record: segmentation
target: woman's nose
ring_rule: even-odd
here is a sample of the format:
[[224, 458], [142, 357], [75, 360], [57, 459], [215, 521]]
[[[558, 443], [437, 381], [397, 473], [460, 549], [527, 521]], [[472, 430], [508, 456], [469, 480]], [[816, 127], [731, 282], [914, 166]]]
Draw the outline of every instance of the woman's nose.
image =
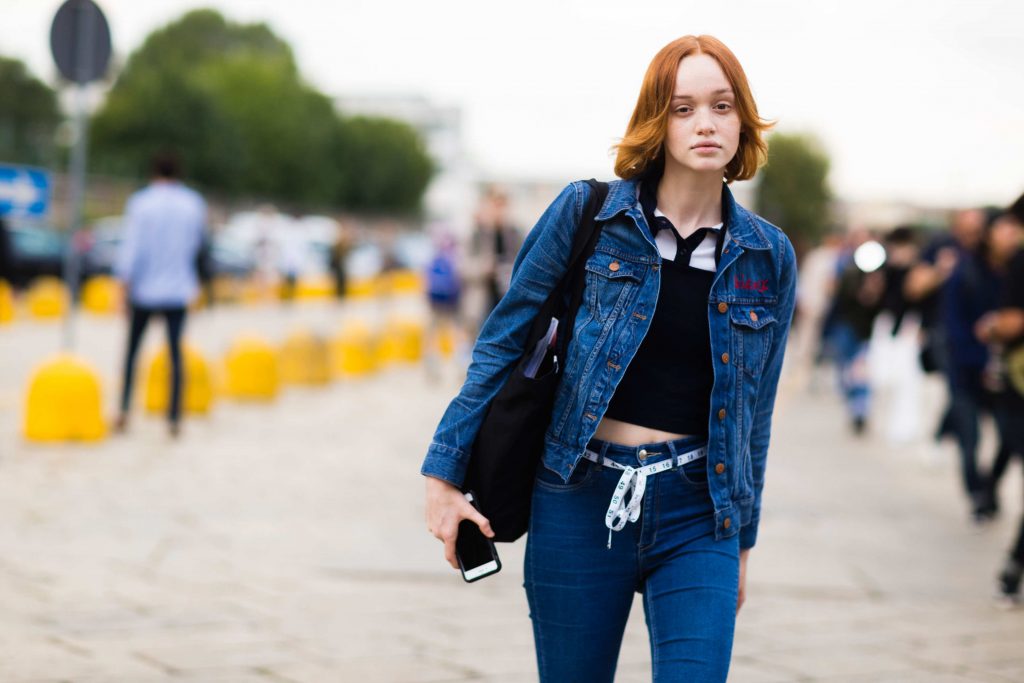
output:
[[696, 131], [699, 133], [713, 133], [715, 129], [713, 117], [711, 112], [702, 108], [697, 110], [696, 115]]

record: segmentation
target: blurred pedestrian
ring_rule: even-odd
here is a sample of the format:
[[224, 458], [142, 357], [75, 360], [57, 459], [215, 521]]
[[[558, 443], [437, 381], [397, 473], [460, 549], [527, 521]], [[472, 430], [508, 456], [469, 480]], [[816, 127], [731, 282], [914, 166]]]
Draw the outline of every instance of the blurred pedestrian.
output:
[[[634, 594], [643, 593], [655, 680], [726, 681], [737, 614], [745, 599], [747, 557], [756, 541], [774, 401], [795, 301], [796, 269], [794, 249], [783, 231], [736, 203], [728, 183], [751, 178], [768, 154], [762, 135], [773, 124], [760, 118], [742, 67], [729, 48], [711, 36], [684, 36], [663, 48], [650, 64], [614, 166], [617, 176], [595, 216], [602, 226], [583, 266], [582, 296], [557, 389], [533, 486], [524, 578], [542, 683], [612, 681]], [[482, 327], [464, 385], [440, 421], [420, 472], [427, 476], [426, 527], [445, 544], [445, 558], [454, 567], [459, 521], [467, 519], [491, 536], [491, 524], [460, 493], [477, 433], [501, 386], [519, 365], [538, 312], [567, 269], [575, 233], [594, 190], [587, 182], [568, 185], [532, 229], [516, 259], [510, 286]]]
[[425, 286], [430, 312], [426, 343], [425, 365], [428, 377], [433, 380], [438, 379], [446, 340], [453, 344], [460, 331], [460, 312], [462, 285], [455, 238], [443, 228], [437, 231], [434, 238], [434, 252], [426, 271]]
[[253, 251], [254, 269], [254, 277], [261, 298], [277, 298], [273, 293], [280, 279], [278, 271], [278, 253], [277, 240], [281, 229], [282, 217], [273, 205], [263, 205], [257, 210], [254, 222], [254, 247]]
[[298, 283], [306, 263], [307, 245], [297, 219], [281, 221], [277, 238], [279, 247], [278, 256], [278, 266], [282, 283], [281, 298], [288, 303], [294, 301], [297, 295]]
[[509, 214], [509, 202], [507, 194], [496, 187], [491, 187], [487, 191], [475, 216], [475, 227], [470, 244], [470, 257], [474, 263], [477, 280], [483, 291], [483, 302], [479, 320], [485, 320], [509, 287], [513, 262], [521, 244], [519, 232], [512, 223]]
[[801, 260], [799, 281], [797, 289], [797, 312], [794, 324], [794, 353], [796, 365], [810, 386], [814, 386], [815, 372], [825, 358], [823, 339], [826, 321], [837, 283], [837, 265], [840, 253], [841, 237], [835, 233], [825, 237], [820, 245], [808, 252]]
[[[997, 498], [998, 482], [1012, 455], [1024, 458], [1024, 247], [1024, 194], [1011, 211], [999, 217], [992, 229], [991, 245], [998, 258], [1005, 258], [1006, 281], [999, 309], [980, 318], [974, 329], [979, 339], [987, 343], [997, 345], [998, 362], [998, 376], [994, 378], [996, 391], [997, 421], [1005, 447], [1005, 456], [997, 460], [987, 481], [992, 509], [998, 509]], [[1002, 598], [1010, 602], [1019, 602], [1021, 597], [1021, 580], [1024, 573], [1024, 516], [999, 578], [999, 591]]]
[[923, 374], [919, 365], [921, 314], [917, 302], [908, 298], [905, 287], [908, 275], [919, 260], [920, 254], [916, 226], [900, 225], [888, 232], [884, 237], [885, 261], [880, 270], [885, 282], [881, 297], [879, 314], [872, 332], [870, 353], [873, 361], [872, 388], [886, 399], [884, 432], [890, 443], [910, 443], [918, 437], [921, 423], [921, 393]]
[[995, 394], [983, 381], [984, 371], [990, 360], [989, 347], [976, 336], [975, 327], [980, 319], [998, 306], [1005, 283], [1006, 264], [1011, 254], [999, 241], [995, 228], [998, 213], [992, 212], [986, 220], [981, 240], [975, 252], [960, 259], [946, 284], [943, 302], [943, 315], [949, 347], [948, 381], [953, 411], [953, 423], [960, 455], [962, 483], [970, 502], [974, 521], [981, 524], [991, 518], [992, 512], [987, 502], [985, 484], [978, 467], [979, 421], [983, 414], [993, 414]]
[[850, 242], [838, 262], [839, 273], [829, 337], [829, 343], [836, 354], [840, 388], [843, 394], [848, 416], [853, 433], [859, 435], [865, 432], [870, 409], [870, 377], [868, 363], [869, 344], [875, 319], [880, 309], [885, 287], [884, 275], [876, 267], [868, 270], [855, 258], [856, 250], [871, 243], [881, 252], [884, 248], [861, 233], [850, 236]]
[[345, 295], [347, 284], [347, 260], [353, 246], [353, 237], [351, 229], [346, 221], [340, 221], [337, 235], [331, 247], [329, 261], [329, 269], [334, 280], [336, 298], [343, 299]]
[[13, 286], [14, 282], [13, 271], [13, 261], [12, 246], [10, 243], [10, 237], [4, 217], [0, 215], [0, 281], [6, 281], [9, 285]]
[[[922, 251], [921, 258], [907, 275], [905, 289], [907, 298], [915, 303], [921, 312], [922, 340], [920, 363], [926, 373], [940, 372], [945, 378], [949, 370], [949, 343], [942, 314], [945, 284], [960, 261], [973, 256], [978, 247], [984, 227], [985, 213], [979, 209], [973, 208], [958, 211], [954, 214], [950, 231], [944, 231], [932, 238]], [[956, 432], [953, 415], [952, 396], [947, 393], [946, 404], [934, 433], [936, 443], [947, 436], [955, 438]]]
[[148, 186], [132, 195], [126, 204], [124, 234], [114, 272], [124, 285], [130, 321], [129, 334], [124, 366], [120, 412], [115, 427], [122, 432], [127, 426], [131, 400], [136, 355], [150, 318], [157, 316], [164, 318], [167, 331], [171, 370], [171, 393], [167, 410], [171, 436], [179, 435], [183, 376], [181, 341], [188, 305], [199, 292], [197, 258], [204, 238], [207, 216], [206, 205], [200, 195], [182, 183], [180, 161], [174, 153], [161, 153], [152, 160], [152, 180]]

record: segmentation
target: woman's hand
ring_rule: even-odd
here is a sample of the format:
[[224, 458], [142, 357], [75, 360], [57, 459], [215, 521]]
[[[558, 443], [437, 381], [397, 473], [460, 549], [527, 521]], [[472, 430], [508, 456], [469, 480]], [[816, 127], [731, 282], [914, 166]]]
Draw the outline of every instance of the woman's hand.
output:
[[428, 531], [445, 544], [445, 558], [454, 569], [459, 568], [455, 555], [455, 546], [459, 523], [465, 518], [477, 524], [486, 537], [493, 537], [494, 533], [487, 519], [473, 507], [458, 488], [446, 481], [434, 477], [426, 476], [426, 502], [425, 515]]
[[745, 601], [745, 588], [747, 561], [750, 549], [740, 550], [740, 561], [739, 584], [738, 597], [736, 610], [737, 615]]

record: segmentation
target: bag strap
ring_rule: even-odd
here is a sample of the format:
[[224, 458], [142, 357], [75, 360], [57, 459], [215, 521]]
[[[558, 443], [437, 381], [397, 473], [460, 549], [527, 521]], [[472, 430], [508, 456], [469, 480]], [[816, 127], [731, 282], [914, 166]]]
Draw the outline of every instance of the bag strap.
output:
[[560, 296], [564, 296], [565, 289], [569, 290], [569, 304], [560, 319], [557, 344], [559, 357], [566, 358], [568, 346], [573, 333], [576, 314], [581, 303], [585, 282], [584, 271], [586, 261], [595, 249], [603, 224], [596, 222], [596, 217], [603, 206], [609, 190], [609, 185], [592, 178], [586, 181], [591, 188], [591, 193], [585, 206], [574, 238], [573, 249], [565, 276], [560, 284], [563, 292]]
[[532, 348], [535, 342], [546, 334], [551, 316], [559, 319], [556, 345], [558, 356], [564, 358], [573, 327], [576, 313], [581, 301], [584, 281], [583, 274], [586, 260], [593, 251], [600, 233], [601, 226], [595, 220], [603, 205], [609, 189], [608, 184], [592, 179], [586, 181], [592, 189], [575, 230], [572, 247], [565, 271], [543, 305], [530, 330], [526, 348]]

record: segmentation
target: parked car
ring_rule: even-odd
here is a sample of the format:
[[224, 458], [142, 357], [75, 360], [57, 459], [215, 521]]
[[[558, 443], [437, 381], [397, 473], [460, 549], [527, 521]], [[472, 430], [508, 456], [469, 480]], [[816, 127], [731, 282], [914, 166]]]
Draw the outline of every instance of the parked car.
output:
[[[112, 216], [98, 220], [87, 230], [82, 231], [76, 238], [76, 250], [80, 259], [80, 273], [83, 279], [97, 275], [107, 275], [112, 274], [122, 239], [123, 225], [123, 216]], [[243, 245], [222, 234], [216, 233], [208, 246], [206, 255], [210, 276], [225, 275], [242, 277], [251, 273], [254, 267], [253, 254]]]
[[8, 239], [10, 275], [11, 285], [17, 288], [23, 288], [35, 278], [42, 276], [52, 276], [61, 277], [63, 272], [66, 239], [51, 226], [41, 223], [15, 222], [9, 221], [7, 229]]

